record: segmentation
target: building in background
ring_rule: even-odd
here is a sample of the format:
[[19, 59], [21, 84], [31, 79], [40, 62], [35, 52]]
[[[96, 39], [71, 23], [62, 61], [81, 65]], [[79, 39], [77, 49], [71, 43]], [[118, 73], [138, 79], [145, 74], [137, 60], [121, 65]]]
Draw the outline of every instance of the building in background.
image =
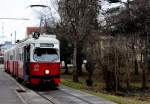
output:
[[0, 46], [0, 64], [3, 64], [4, 60], [3, 58], [4, 54], [4, 53], [6, 50], [11, 48], [14, 44], [13, 45], [11, 41], [5, 41], [3, 45], [2, 43]]
[[4, 53], [1, 48], [4, 44], [0, 44], [0, 64], [3, 64], [4, 60], [3, 58], [4, 54]]
[[36, 32], [40, 32], [40, 28], [38, 27], [27, 27], [26, 32], [26, 37], [30, 37], [28, 36], [32, 35], [32, 33]]
[[9, 41], [5, 41], [5, 42], [1, 47], [1, 51], [3, 54], [5, 50], [9, 49], [15, 45], [11, 43], [13, 42]]

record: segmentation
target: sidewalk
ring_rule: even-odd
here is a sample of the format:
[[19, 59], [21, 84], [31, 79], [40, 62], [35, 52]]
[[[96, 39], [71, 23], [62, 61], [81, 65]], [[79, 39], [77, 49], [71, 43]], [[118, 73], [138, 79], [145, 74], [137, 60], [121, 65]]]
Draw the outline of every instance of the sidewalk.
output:
[[3, 71], [3, 65], [0, 65], [0, 104], [24, 104], [19, 98], [15, 92], [17, 90], [15, 89], [17, 85], [10, 79], [9, 79], [7, 74]]

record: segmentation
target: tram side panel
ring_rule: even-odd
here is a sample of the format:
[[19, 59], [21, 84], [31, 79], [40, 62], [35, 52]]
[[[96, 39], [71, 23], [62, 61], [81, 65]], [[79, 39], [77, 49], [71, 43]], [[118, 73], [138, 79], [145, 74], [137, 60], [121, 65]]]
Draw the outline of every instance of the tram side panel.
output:
[[13, 62], [14, 61], [10, 60], [9, 61], [10, 72], [12, 75], [13, 71]]
[[18, 55], [18, 51], [16, 47], [15, 52], [15, 70], [14, 68], [15, 72], [16, 73], [14, 73], [17, 78], [18, 76], [18, 64], [19, 66], [18, 62], [18, 58], [19, 60]]
[[4, 57], [4, 67], [6, 72], [9, 73], [10, 73], [10, 69], [9, 62], [10, 64], [9, 57], [9, 53], [7, 52], [5, 52]]
[[18, 74], [18, 61], [16, 59], [14, 62], [14, 76], [16, 76], [17, 78]]
[[7, 68], [7, 56], [8, 55], [4, 54], [4, 70], [6, 73], [8, 69]]
[[18, 64], [18, 71], [17, 75], [18, 73], [18, 78], [24, 79], [24, 74], [23, 61], [20, 61], [19, 59]]
[[24, 80], [24, 69], [23, 56], [23, 51], [21, 46], [20, 48], [16, 49], [18, 50], [17, 57], [18, 68], [16, 69], [18, 69], [17, 72], [18, 78], [20, 78]]
[[10, 64], [9, 66], [10, 60], [9, 59], [10, 57], [8, 52], [7, 54], [7, 58], [8, 56], [7, 63], [7, 72], [10, 73]]
[[13, 76], [16, 76], [16, 52], [14, 47], [13, 54]]

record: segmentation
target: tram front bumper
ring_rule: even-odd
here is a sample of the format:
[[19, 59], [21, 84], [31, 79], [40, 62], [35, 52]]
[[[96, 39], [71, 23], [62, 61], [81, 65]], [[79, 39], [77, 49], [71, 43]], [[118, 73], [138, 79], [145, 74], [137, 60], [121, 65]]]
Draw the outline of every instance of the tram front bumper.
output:
[[55, 80], [59, 80], [57, 79], [61, 80], [60, 79], [60, 75], [47, 75], [43, 76], [32, 76], [30, 77], [31, 83], [35, 85], [49, 83], [53, 83], [51, 82], [55, 83], [58, 83], [59, 81], [58, 82]]

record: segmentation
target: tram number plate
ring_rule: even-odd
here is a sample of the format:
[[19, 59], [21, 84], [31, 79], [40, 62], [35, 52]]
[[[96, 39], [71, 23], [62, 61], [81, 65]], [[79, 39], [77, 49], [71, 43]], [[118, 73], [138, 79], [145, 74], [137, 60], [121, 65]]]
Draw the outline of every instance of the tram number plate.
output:
[[40, 47], [54, 47], [54, 44], [50, 43], [42, 43], [41, 42]]
[[43, 82], [46, 83], [50, 83], [52, 81], [49, 79], [44, 79]]

